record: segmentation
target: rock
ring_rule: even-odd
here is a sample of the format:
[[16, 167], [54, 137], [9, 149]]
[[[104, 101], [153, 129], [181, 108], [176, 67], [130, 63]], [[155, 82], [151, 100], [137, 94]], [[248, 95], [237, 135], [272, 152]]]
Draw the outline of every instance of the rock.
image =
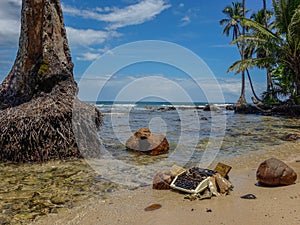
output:
[[172, 106], [171, 106], [167, 108], [168, 111], [172, 111], [176, 110], [176, 107]]
[[297, 175], [292, 168], [291, 168], [283, 162], [275, 158], [270, 158], [261, 163], [258, 169], [256, 174], [258, 182], [261, 184], [269, 186], [289, 185], [294, 183], [297, 179]]
[[154, 108], [151, 106], [145, 106], [144, 108], [148, 110], [152, 110]]
[[205, 117], [201, 117], [200, 120], [209, 120]]
[[150, 130], [147, 128], [141, 128], [135, 132], [133, 136], [132, 136], [127, 140], [126, 145], [127, 150], [137, 151], [140, 152], [149, 153], [152, 155], [157, 155], [162, 154], [168, 152], [169, 148], [169, 144], [166, 138], [163, 134], [152, 134]]
[[300, 134], [295, 133], [297, 134], [290, 134], [286, 135], [283, 139], [286, 141], [295, 141], [300, 139]]
[[248, 199], [256, 199], [256, 196], [253, 194], [247, 194], [242, 196], [239, 198]]
[[234, 110], [234, 105], [226, 105], [226, 110]]
[[149, 206], [144, 209], [146, 211], [151, 211], [156, 210], [162, 207], [162, 205], [160, 204], [153, 204]]
[[163, 172], [159, 172], [154, 176], [152, 188], [154, 189], [161, 190], [166, 190], [170, 189], [170, 185], [172, 181], [174, 178], [171, 173], [170, 171], [165, 171]]
[[205, 106], [203, 110], [206, 111], [217, 111], [221, 110], [220, 107], [217, 106], [213, 104], [209, 104], [205, 105]]
[[215, 179], [218, 187], [221, 194], [225, 194], [223, 195], [229, 194], [230, 191], [233, 187], [231, 183], [226, 179], [223, 177], [218, 173], [212, 176], [215, 178]]

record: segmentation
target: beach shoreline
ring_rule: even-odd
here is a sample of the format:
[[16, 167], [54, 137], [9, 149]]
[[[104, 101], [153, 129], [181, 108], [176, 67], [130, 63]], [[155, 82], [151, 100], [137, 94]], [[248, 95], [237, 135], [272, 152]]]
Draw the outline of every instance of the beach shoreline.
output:
[[[282, 160], [294, 169], [299, 176], [300, 172], [300, 162], [297, 162], [300, 158], [297, 150], [299, 145], [298, 143], [290, 144], [283, 146], [279, 146], [255, 157], [248, 155], [229, 158], [223, 161], [233, 167], [229, 175], [234, 187], [233, 191], [227, 196], [217, 197], [207, 200], [198, 200], [192, 201], [184, 199], [184, 195], [172, 190], [153, 190], [151, 186], [140, 188], [133, 190], [123, 190], [115, 192], [107, 199], [92, 199], [84, 202], [79, 206], [54, 214], [50, 214], [44, 217], [39, 218], [31, 224], [36, 225], [41, 224], [45, 225], [60, 224], [80, 224], [84, 225], [97, 224], [173, 224], [201, 224], [218, 224], [292, 224], [300, 224], [300, 183], [298, 178], [294, 185], [269, 188], [256, 186], [256, 170], [260, 162], [271, 157], [276, 157]], [[152, 204], [161, 204], [162, 208], [152, 211], [146, 211], [143, 209]], [[240, 196], [251, 193], [255, 195], [258, 199], [251, 200], [245, 199], [241, 199]]]

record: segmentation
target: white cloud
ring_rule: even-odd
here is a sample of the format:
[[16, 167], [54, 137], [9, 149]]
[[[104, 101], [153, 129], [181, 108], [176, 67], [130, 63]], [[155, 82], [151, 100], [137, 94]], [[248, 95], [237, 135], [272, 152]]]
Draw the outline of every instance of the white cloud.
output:
[[81, 29], [77, 29], [70, 27], [66, 27], [68, 38], [71, 46], [75, 47], [76, 46], [89, 46], [97, 44], [101, 44], [111, 37], [117, 37], [121, 36], [121, 34], [115, 31], [101, 31], [89, 29], [85, 30]]
[[184, 3], [180, 3], [179, 6], [180, 8], [184, 7]]
[[[101, 91], [101, 100], [115, 100], [116, 96], [118, 96], [124, 100], [133, 100], [138, 95], [145, 95], [155, 97], [159, 97], [163, 99], [172, 99], [176, 101], [187, 101], [186, 97], [181, 90], [185, 91], [189, 97], [195, 101], [205, 101], [209, 100], [212, 102], [221, 102], [223, 97], [218, 94], [222, 94], [226, 102], [235, 102], [238, 98], [240, 94], [241, 78], [232, 78], [216, 80], [212, 79], [205, 79], [198, 80], [196, 84], [191, 78], [174, 78], [167, 77], [162, 74], [144, 74], [136, 75], [116, 74], [118, 75], [96, 76], [90, 76], [91, 79], [84, 79], [79, 83], [80, 89], [79, 96], [85, 100], [92, 100], [96, 98]], [[252, 96], [247, 88], [247, 96]], [[121, 93], [122, 88], [127, 89]]]
[[[115, 29], [131, 25], [141, 24], [154, 18], [163, 11], [172, 5], [166, 4], [164, 0], [142, 0], [142, 1], [124, 8], [110, 8], [98, 10], [82, 10], [72, 7], [64, 5], [63, 7], [64, 13], [73, 16], [80, 16], [87, 19], [92, 19], [108, 23], [107, 29]], [[101, 10], [105, 12], [101, 13]], [[110, 13], [105, 13], [107, 11]]]
[[94, 53], [88, 52], [87, 53], [83, 53], [82, 56], [76, 57], [76, 60], [83, 61], [91, 61], [95, 60], [102, 55], [98, 53]]
[[17, 48], [17, 42], [19, 37], [20, 27], [20, 18], [21, 4], [21, 0], [8, 0], [4, 1], [0, 1], [0, 7], [1, 8], [0, 13], [0, 46], [5, 46], [7, 47], [12, 46], [16, 46]]
[[189, 16], [185, 16], [181, 19], [181, 23], [180, 26], [184, 26], [188, 25], [191, 21], [191, 18]]

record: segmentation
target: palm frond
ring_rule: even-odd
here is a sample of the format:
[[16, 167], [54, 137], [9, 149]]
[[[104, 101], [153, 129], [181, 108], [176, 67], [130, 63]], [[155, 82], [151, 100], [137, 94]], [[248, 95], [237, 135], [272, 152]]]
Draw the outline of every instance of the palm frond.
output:
[[237, 74], [247, 69], [257, 67], [266, 67], [266, 65], [275, 64], [276, 62], [276, 60], [272, 57], [266, 57], [264, 58], [250, 58], [243, 60], [236, 61], [236, 62], [231, 65], [227, 71], [227, 73], [235, 71], [235, 74]]
[[295, 11], [291, 20], [291, 22], [288, 27], [288, 34], [287, 36], [290, 42], [291, 41], [297, 42], [296, 45], [298, 44], [300, 36], [300, 4], [297, 9]]
[[244, 18], [241, 23], [245, 26], [249, 27], [254, 30], [260, 35], [262, 35], [270, 39], [272, 39], [279, 43], [282, 42], [282, 39], [277, 35], [270, 30], [265, 27], [261, 24], [255, 21], [245, 18]]

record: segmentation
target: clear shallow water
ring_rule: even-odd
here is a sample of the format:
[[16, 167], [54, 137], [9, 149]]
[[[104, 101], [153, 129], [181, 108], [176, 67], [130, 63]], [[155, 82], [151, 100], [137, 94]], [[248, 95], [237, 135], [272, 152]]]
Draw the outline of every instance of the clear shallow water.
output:
[[[182, 166], [196, 166], [207, 167], [214, 161], [221, 161], [229, 158], [241, 156], [249, 154], [261, 154], [270, 149], [287, 143], [283, 139], [288, 134], [300, 132], [300, 120], [293, 118], [275, 117], [255, 115], [241, 115], [225, 109], [225, 105], [218, 105], [222, 110], [210, 112], [208, 111], [203, 111], [204, 104], [188, 105], [181, 103], [175, 104], [176, 110], [164, 103], [149, 103], [125, 104], [121, 104], [111, 105], [111, 103], [97, 104], [104, 116], [104, 124], [100, 131], [100, 135], [106, 157], [97, 162], [91, 163], [93, 168], [103, 177], [112, 181], [128, 185], [151, 184], [153, 175], [159, 170], [166, 169], [175, 164]], [[170, 150], [168, 154], [157, 156], [139, 155], [125, 150], [125, 142], [136, 130], [143, 127], [147, 127], [154, 133], [164, 133], [170, 145]]]
[[[291, 133], [300, 133], [300, 119], [279, 117], [273, 117], [254, 115], [240, 115], [224, 109], [216, 112], [209, 112], [203, 111], [203, 104], [192, 105], [176, 104], [177, 110], [167, 110], [171, 106], [164, 103], [117, 104], [112, 107], [111, 103], [98, 103], [98, 107], [103, 114], [104, 124], [99, 133], [103, 146], [103, 158], [91, 161], [79, 160], [71, 160], [63, 162], [51, 162], [41, 165], [37, 164], [29, 165], [19, 165], [4, 163], [0, 163], [0, 224], [25, 224], [37, 217], [75, 206], [85, 199], [93, 198], [97, 199], [106, 198], [107, 194], [119, 189], [130, 188], [145, 185], [150, 185], [154, 174], [159, 170], [167, 169], [174, 164], [184, 166], [201, 165], [206, 165], [211, 159], [204, 156], [205, 151], [216, 157], [214, 161], [223, 161], [231, 163], [232, 168], [243, 168], [246, 161], [253, 161], [257, 164], [265, 157], [274, 153], [276, 157], [280, 155], [284, 158], [300, 153], [300, 142], [285, 142], [283, 137]], [[170, 145], [170, 153], [157, 156], [142, 155], [126, 151], [124, 144], [133, 132], [142, 127], [149, 127], [153, 133], [165, 133]], [[206, 120], [202, 120], [205, 116]]]

